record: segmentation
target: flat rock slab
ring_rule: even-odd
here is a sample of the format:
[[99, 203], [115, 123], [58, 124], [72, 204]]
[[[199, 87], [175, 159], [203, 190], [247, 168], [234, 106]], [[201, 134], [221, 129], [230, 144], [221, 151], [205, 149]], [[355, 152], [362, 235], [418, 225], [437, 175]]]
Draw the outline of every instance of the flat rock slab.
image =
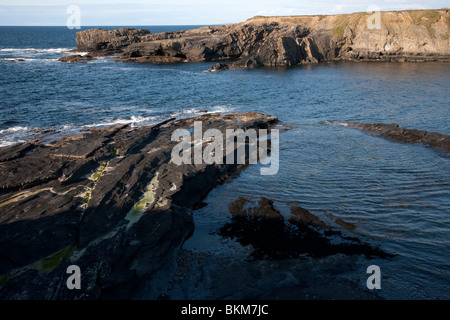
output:
[[[218, 129], [225, 135], [225, 129], [268, 129], [277, 122], [277, 118], [257, 113], [231, 113], [223, 115], [208, 114], [193, 118], [176, 120], [172, 119], [152, 126], [133, 128], [126, 126], [97, 129], [51, 142], [36, 141], [0, 148], [0, 299], [69, 299], [128, 298], [143, 286], [150, 288], [149, 296], [156, 299], [167, 285], [168, 275], [175, 267], [176, 254], [185, 239], [193, 230], [192, 208], [203, 199], [211, 189], [245, 166], [234, 164], [185, 164], [178, 166], [171, 161], [171, 151], [178, 142], [171, 141], [172, 133], [178, 129], [192, 129], [195, 121], [202, 121], [203, 130]], [[69, 290], [66, 286], [68, 265], [79, 265], [82, 275], [81, 290]]]
[[400, 128], [397, 123], [388, 124], [382, 123], [370, 123], [348, 122], [339, 122], [351, 127], [357, 127], [371, 134], [385, 138], [395, 142], [414, 143], [422, 143], [434, 148], [443, 149], [450, 153], [450, 135], [443, 134], [436, 132], [430, 132], [422, 130]]

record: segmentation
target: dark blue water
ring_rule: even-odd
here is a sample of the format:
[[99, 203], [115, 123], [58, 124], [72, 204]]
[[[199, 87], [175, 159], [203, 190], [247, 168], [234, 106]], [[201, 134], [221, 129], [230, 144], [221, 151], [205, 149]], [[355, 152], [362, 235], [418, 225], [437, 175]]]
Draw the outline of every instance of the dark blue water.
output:
[[[205, 201], [210, 204], [196, 213], [196, 233], [186, 244], [187, 248], [230, 254], [234, 247], [209, 234], [222, 226], [230, 217], [226, 205], [241, 195], [256, 201], [261, 195], [275, 200], [275, 205], [282, 210], [288, 208], [288, 203], [295, 203], [322, 217], [336, 217], [357, 225], [355, 231], [366, 240], [397, 256], [390, 260], [357, 258], [349, 278], [364, 277], [367, 265], [378, 264], [384, 275], [381, 294], [388, 298], [413, 299], [450, 299], [450, 154], [422, 146], [394, 143], [362, 133], [358, 130], [332, 124], [326, 120], [339, 120], [369, 122], [397, 122], [400, 126], [450, 134], [450, 63], [328, 63], [283, 70], [232, 70], [220, 73], [205, 73], [211, 63], [153, 64], [128, 64], [115, 62], [110, 58], [100, 58], [85, 64], [65, 64], [56, 60], [75, 47], [75, 31], [60, 27], [0, 27], [0, 146], [31, 139], [36, 130], [53, 129], [67, 134], [83, 127], [110, 125], [116, 123], [151, 124], [171, 116], [189, 116], [201, 111], [256, 111], [278, 116], [281, 122], [292, 129], [280, 135], [280, 170], [276, 176], [260, 176], [258, 166], [251, 166], [232, 181], [213, 190]], [[168, 30], [167, 27], [149, 27], [154, 32]]]

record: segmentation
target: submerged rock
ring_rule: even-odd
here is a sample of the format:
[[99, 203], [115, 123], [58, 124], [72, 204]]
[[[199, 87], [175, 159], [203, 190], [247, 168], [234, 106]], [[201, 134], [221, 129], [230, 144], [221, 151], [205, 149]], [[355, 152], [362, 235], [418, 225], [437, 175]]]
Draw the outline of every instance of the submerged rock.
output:
[[[221, 130], [237, 128], [269, 128], [278, 121], [275, 117], [254, 113], [235, 113], [224, 115], [208, 115], [179, 120], [170, 119], [152, 126], [131, 128], [127, 125], [102, 129], [94, 129], [51, 142], [34, 141], [0, 148], [0, 299], [72, 299], [127, 298], [144, 286], [156, 292], [167, 284], [167, 275], [175, 266], [175, 256], [183, 241], [193, 230], [192, 209], [212, 188], [246, 165], [190, 164], [177, 166], [171, 160], [171, 150], [178, 143], [170, 140], [174, 130], [192, 128], [194, 120], [203, 121], [204, 130], [212, 128]], [[69, 265], [78, 265], [81, 270], [81, 290], [69, 290], [66, 286], [67, 275], [66, 270]]]
[[339, 122], [351, 127], [356, 127], [376, 136], [379, 136], [396, 142], [413, 143], [422, 143], [434, 148], [443, 149], [450, 153], [450, 135], [443, 134], [435, 132], [430, 132], [422, 130], [400, 128], [397, 123], [388, 124], [380, 123], [370, 123], [348, 122]]
[[229, 69], [229, 65], [227, 64], [221, 63], [217, 63], [209, 68], [208, 71], [211, 72], [224, 71]]
[[65, 62], [73, 63], [82, 62], [86, 62], [92, 60], [94, 60], [94, 57], [87, 55], [81, 56], [83, 55], [72, 55], [68, 56], [65, 56], [58, 59], [58, 61]]
[[[378, 248], [376, 248], [354, 236], [344, 236], [338, 228], [334, 228], [303, 208], [296, 206], [291, 206], [291, 215], [288, 225], [280, 213], [274, 206], [272, 200], [261, 197], [257, 206], [246, 206], [252, 202], [242, 197], [229, 205], [230, 211], [233, 215], [230, 222], [226, 223], [217, 233], [223, 237], [234, 239], [244, 246], [250, 246], [252, 250], [251, 257], [257, 260], [270, 260], [297, 259], [305, 255], [312, 258], [322, 258], [338, 254], [349, 255], [362, 255], [369, 257], [389, 258], [394, 256]], [[335, 223], [347, 231], [354, 231], [354, 226], [339, 219]]]

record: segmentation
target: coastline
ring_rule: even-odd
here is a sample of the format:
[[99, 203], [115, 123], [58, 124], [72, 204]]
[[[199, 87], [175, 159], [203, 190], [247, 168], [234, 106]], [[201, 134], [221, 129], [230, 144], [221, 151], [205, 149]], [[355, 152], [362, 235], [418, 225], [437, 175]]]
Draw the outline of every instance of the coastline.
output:
[[[32, 52], [19, 49], [4, 56], [19, 63], [1, 62], [5, 71], [2, 137], [9, 146], [1, 149], [0, 170], [2, 185], [0, 191], [1, 231], [4, 237], [0, 242], [1, 255], [0, 290], [2, 299], [94, 299], [293, 299], [422, 299], [447, 298], [448, 284], [438, 282], [447, 273], [439, 267], [448, 260], [440, 253], [447, 243], [449, 131], [447, 102], [448, 64], [444, 63], [391, 63], [375, 58], [367, 60], [301, 62], [299, 66], [264, 66], [250, 72], [242, 70], [213, 74], [206, 72], [211, 62], [190, 63], [177, 56], [180, 62], [172, 63], [171, 56], [135, 57], [151, 63], [117, 63], [114, 56], [85, 58], [86, 63], [72, 65], [56, 61], [68, 50], [45, 49]], [[275, 177], [260, 176], [261, 166], [210, 167], [179, 170], [170, 164], [170, 134], [176, 128], [194, 130], [190, 125], [196, 119], [208, 124], [205, 129], [230, 122], [229, 128], [268, 126], [282, 131], [280, 171]], [[82, 291], [65, 294], [66, 267], [83, 260]], [[383, 291], [366, 290], [366, 267], [374, 263], [382, 268]], [[295, 245], [303, 235], [316, 240], [317, 248]], [[208, 71], [224, 71], [234, 68], [220, 60]], [[278, 115], [281, 125], [272, 124], [269, 114]], [[434, 57], [415, 53], [415, 62]], [[261, 123], [254, 111], [260, 112], [265, 120]], [[272, 238], [275, 228], [281, 236]], [[234, 110], [248, 111], [247, 116]]]
[[[237, 164], [209, 165], [205, 164], [176, 166], [171, 160], [171, 151], [175, 144], [170, 137], [174, 130], [191, 127], [196, 120], [202, 121], [205, 129], [212, 128], [223, 130], [227, 128], [269, 128], [277, 122], [277, 118], [256, 113], [231, 113], [223, 115], [207, 115], [179, 120], [169, 119], [153, 126], [130, 128], [126, 125], [101, 129], [93, 129], [88, 133], [63, 137], [59, 140], [45, 144], [35, 141], [2, 148], [1, 169], [2, 180], [0, 205], [1, 217], [1, 251], [4, 256], [0, 259], [1, 275], [0, 298], [5, 299], [95, 299], [100, 297], [119, 298], [129, 298], [132, 291], [157, 271], [170, 270], [177, 250], [193, 229], [192, 210], [213, 187], [246, 166]], [[69, 264], [77, 264], [83, 271], [84, 290], [76, 292], [67, 290], [61, 276]], [[13, 168], [21, 168], [19, 172]]]
[[[448, 8], [433, 10], [384, 11], [372, 14], [364, 13], [318, 16], [254, 17], [242, 23], [193, 29], [185, 31], [167, 32], [153, 34], [148, 30], [142, 29], [124, 28], [113, 30], [91, 29], [77, 32], [77, 51], [88, 52], [91, 57], [108, 55], [115, 56], [122, 62], [153, 63], [188, 62], [221, 62], [232, 61], [230, 68], [246, 69], [269, 67], [291, 66], [329, 61], [372, 61], [399, 62], [450, 61], [450, 13]], [[72, 62], [77, 62], [77, 55], [67, 58]], [[85, 60], [79, 56], [79, 63]]]

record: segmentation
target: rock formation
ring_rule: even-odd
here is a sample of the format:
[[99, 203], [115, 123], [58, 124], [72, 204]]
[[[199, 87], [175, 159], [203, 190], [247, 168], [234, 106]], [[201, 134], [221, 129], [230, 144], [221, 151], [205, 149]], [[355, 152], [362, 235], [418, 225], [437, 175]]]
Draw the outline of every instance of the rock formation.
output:
[[[271, 260], [294, 259], [306, 255], [310, 257], [319, 258], [338, 254], [353, 255], [363, 254], [367, 257], [392, 258], [393, 255], [363, 242], [359, 238], [352, 236], [344, 236], [338, 228], [331, 226], [323, 221], [317, 216], [298, 206], [292, 205], [289, 224], [285, 223], [283, 215], [274, 207], [273, 200], [261, 197], [257, 206], [248, 206], [251, 201], [241, 197], [228, 206], [232, 215], [231, 222], [227, 222], [217, 233], [223, 237], [234, 239], [244, 246], [248, 246], [252, 248], [251, 258], [259, 260]], [[333, 222], [343, 229], [353, 231], [356, 226], [338, 219]], [[338, 243], [333, 243], [332, 238], [339, 239]], [[353, 225], [353, 229], [347, 228]]]
[[[171, 151], [177, 143], [171, 141], [172, 132], [177, 129], [192, 129], [194, 120], [202, 121], [204, 130], [215, 128], [224, 132], [228, 128], [269, 128], [278, 121], [275, 117], [254, 113], [234, 113], [220, 116], [208, 114], [195, 118], [165, 121], [156, 125], [136, 128], [125, 126], [91, 130], [54, 141], [34, 141], [1, 148], [0, 157], [0, 299], [68, 299], [129, 298], [131, 293], [145, 285], [151, 289], [155, 299], [168, 280], [167, 276], [175, 266], [176, 253], [185, 239], [193, 230], [192, 208], [216, 185], [246, 165], [227, 164], [175, 165], [171, 160]], [[69, 265], [78, 265], [82, 271], [81, 290], [69, 290], [66, 286], [67, 275], [66, 270]]]
[[92, 55], [99, 54], [119, 55], [121, 62], [171, 62], [188, 61], [192, 62], [207, 61], [235, 60], [231, 68], [243, 68], [289, 66], [323, 61], [344, 60], [371, 61], [450, 61], [450, 13], [448, 8], [438, 10], [415, 10], [392, 12], [381, 12], [379, 17], [374, 14], [367, 13], [321, 16], [255, 17], [244, 22], [236, 24], [201, 28], [191, 30], [153, 34], [146, 30], [124, 29], [109, 31], [98, 29], [77, 32], [77, 49], [81, 51], [89, 51]]
[[434, 148], [443, 149], [450, 153], [450, 135], [443, 134], [436, 132], [430, 132], [422, 130], [400, 128], [397, 123], [388, 124], [380, 123], [371, 124], [373, 123], [345, 122], [339, 122], [347, 125], [351, 127], [357, 127], [367, 132], [396, 142], [413, 143], [422, 143]]
[[69, 56], [65, 56], [58, 59], [58, 61], [65, 62], [73, 63], [82, 62], [86, 62], [94, 59], [94, 57], [87, 55], [81, 56], [83, 55], [71, 55]]

